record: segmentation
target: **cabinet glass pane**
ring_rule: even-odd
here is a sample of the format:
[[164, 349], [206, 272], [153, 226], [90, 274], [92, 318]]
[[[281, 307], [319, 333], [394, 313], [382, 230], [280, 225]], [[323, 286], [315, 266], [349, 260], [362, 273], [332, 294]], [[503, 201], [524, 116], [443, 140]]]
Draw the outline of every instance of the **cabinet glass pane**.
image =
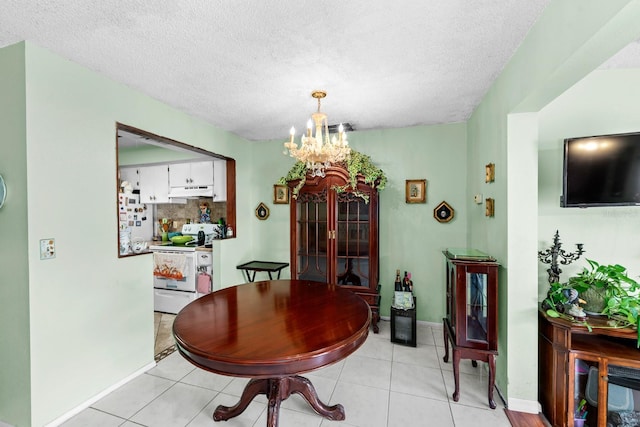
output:
[[488, 312], [487, 301], [487, 275], [482, 273], [468, 273], [466, 275], [466, 291], [467, 299], [466, 303], [467, 339], [487, 342], [487, 316]]
[[306, 201], [308, 202], [297, 203], [298, 215], [297, 232], [299, 237], [298, 242], [297, 254], [298, 258], [298, 277], [302, 279], [322, 281], [326, 281], [328, 273], [327, 252], [327, 205], [325, 201]]
[[456, 287], [456, 270], [453, 265], [447, 264], [447, 303], [448, 301], [447, 310], [447, 317], [454, 331], [457, 331], [456, 306], [457, 303], [456, 298], [455, 285]]
[[360, 198], [348, 193], [341, 193], [338, 197], [338, 220], [336, 238], [337, 262], [337, 276], [339, 284], [353, 285], [369, 287], [369, 206]]
[[[636, 406], [634, 390], [640, 389], [640, 369], [626, 366], [621, 366], [609, 364], [604, 385], [607, 389], [607, 408], [605, 412], [607, 417], [607, 425], [620, 426], [635, 426], [640, 424], [640, 412], [633, 412]], [[586, 419], [585, 426], [597, 426], [598, 417], [599, 383], [599, 363], [594, 360], [588, 360], [576, 358], [574, 365], [574, 392], [572, 409], [575, 419]]]

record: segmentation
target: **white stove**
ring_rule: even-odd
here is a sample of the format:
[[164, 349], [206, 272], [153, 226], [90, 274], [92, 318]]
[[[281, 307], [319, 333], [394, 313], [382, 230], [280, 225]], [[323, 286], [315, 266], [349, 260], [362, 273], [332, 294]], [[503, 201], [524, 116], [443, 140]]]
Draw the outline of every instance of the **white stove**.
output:
[[[210, 244], [216, 235], [218, 224], [184, 224], [181, 234], [194, 237], [192, 241], [184, 245], [175, 245], [170, 242], [149, 246], [153, 256], [154, 311], [166, 312], [176, 314], [190, 302], [212, 290], [212, 254], [208, 251], [199, 250]], [[204, 245], [198, 246], [198, 236], [200, 232], [204, 233], [204, 237], [200, 234], [201, 239], [204, 238]]]

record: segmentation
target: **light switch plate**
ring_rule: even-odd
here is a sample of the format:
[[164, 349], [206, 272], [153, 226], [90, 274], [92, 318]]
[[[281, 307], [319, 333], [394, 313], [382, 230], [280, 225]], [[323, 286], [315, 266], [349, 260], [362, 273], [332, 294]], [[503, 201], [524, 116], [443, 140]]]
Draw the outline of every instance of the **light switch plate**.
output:
[[55, 258], [56, 253], [55, 250], [55, 239], [51, 238], [47, 239], [40, 239], [40, 259], [43, 260]]

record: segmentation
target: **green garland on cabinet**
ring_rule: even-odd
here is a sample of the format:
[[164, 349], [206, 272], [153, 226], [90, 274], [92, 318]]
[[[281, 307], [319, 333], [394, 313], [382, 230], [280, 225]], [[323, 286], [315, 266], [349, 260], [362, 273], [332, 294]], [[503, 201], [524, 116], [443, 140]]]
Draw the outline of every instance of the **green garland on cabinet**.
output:
[[[348, 171], [350, 182], [342, 186], [334, 186], [333, 189], [339, 192], [350, 190], [357, 196], [362, 198], [368, 203], [368, 196], [357, 190], [357, 181], [358, 175], [363, 176], [365, 182], [380, 191], [384, 189], [387, 182], [387, 178], [383, 171], [372, 163], [370, 157], [352, 149], [349, 159], [342, 165]], [[297, 198], [299, 191], [305, 184], [308, 170], [305, 163], [298, 161], [293, 166], [285, 177], [281, 177], [278, 184], [285, 185], [290, 181], [296, 180], [300, 180], [292, 192], [292, 198]]]

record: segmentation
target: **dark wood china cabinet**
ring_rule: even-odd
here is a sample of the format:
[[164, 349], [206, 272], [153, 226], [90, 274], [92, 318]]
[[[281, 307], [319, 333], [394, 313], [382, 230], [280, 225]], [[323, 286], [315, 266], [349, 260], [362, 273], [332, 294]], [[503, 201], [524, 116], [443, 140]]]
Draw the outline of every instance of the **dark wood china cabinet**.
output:
[[[290, 205], [291, 212], [290, 223], [291, 247], [291, 279], [304, 279], [339, 284], [359, 295], [370, 305], [372, 312], [372, 322], [374, 333], [378, 332], [379, 311], [378, 262], [378, 191], [372, 186], [365, 183], [363, 178], [359, 177], [356, 190], [347, 187], [350, 178], [346, 169], [333, 166], [325, 170], [325, 177], [307, 177], [296, 198], [292, 198]], [[288, 183], [292, 191], [298, 185], [299, 179]]]

